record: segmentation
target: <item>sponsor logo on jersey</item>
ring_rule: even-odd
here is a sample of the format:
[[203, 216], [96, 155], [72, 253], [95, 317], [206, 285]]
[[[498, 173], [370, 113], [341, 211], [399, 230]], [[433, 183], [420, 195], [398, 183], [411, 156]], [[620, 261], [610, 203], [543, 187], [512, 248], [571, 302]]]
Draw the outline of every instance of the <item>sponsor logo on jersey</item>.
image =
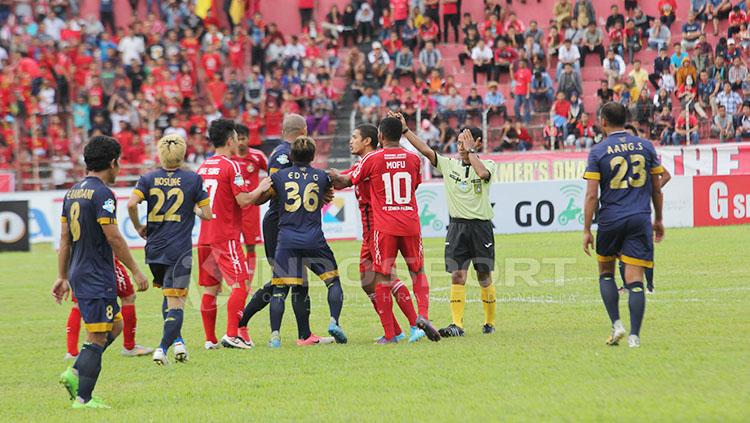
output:
[[107, 199], [104, 203], [102, 207], [102, 208], [110, 213], [114, 213], [115, 209], [115, 204], [113, 199]]
[[286, 154], [282, 154], [277, 158], [277, 162], [282, 165], [285, 165], [289, 163], [289, 159], [287, 155]]
[[234, 179], [234, 184], [237, 186], [244, 186], [245, 183], [243, 177], [239, 174], [237, 174]]

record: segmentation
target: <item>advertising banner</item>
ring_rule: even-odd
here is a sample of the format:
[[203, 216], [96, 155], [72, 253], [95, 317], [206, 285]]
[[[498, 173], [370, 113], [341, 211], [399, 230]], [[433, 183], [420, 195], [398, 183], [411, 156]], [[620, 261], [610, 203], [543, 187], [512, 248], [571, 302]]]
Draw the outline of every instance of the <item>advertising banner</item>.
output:
[[[501, 183], [558, 180], [576, 180], [582, 178], [586, 164], [588, 152], [563, 151], [553, 152], [540, 151], [536, 152], [505, 154], [488, 154], [481, 158], [496, 161], [496, 168], [493, 174], [496, 181]], [[674, 176], [717, 175], [729, 175], [750, 174], [750, 142], [706, 145], [656, 148], [665, 168]]]
[[694, 226], [709, 226], [743, 224], [750, 224], [750, 175], [742, 175], [740, 176], [702, 176], [693, 178], [693, 188]]
[[30, 251], [28, 224], [29, 209], [27, 201], [0, 201], [0, 251]]

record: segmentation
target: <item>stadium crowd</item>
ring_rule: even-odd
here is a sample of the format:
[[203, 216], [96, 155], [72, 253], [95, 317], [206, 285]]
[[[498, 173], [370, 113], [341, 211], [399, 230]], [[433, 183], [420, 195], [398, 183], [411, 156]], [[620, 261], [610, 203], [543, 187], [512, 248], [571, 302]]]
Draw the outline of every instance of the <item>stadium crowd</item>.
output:
[[[123, 163], [137, 164], [154, 161], [154, 141], [164, 134], [177, 133], [188, 139], [188, 161], [197, 165], [211, 153], [204, 134], [208, 123], [219, 117], [233, 118], [251, 128], [250, 145], [273, 144], [279, 139], [283, 114], [292, 112], [306, 115], [309, 132], [315, 136], [331, 135], [336, 108], [355, 106], [358, 120], [375, 122], [389, 110], [402, 112], [433, 149], [455, 154], [458, 127], [464, 124], [481, 125], [486, 112], [489, 126], [497, 128], [489, 144], [495, 151], [589, 147], [602, 136], [596, 119], [601, 103], [614, 100], [625, 104], [641, 133], [664, 145], [741, 139], [750, 135], [750, 73], [744, 59], [750, 43], [750, 1], [733, 2], [725, 0], [658, 1], [659, 16], [647, 16], [634, 0], [606, 2], [556, 0], [550, 22], [525, 21], [517, 17], [512, 0], [484, 0], [484, 17], [462, 12], [461, 0], [354, 0], [343, 9], [333, 6], [320, 21], [313, 20], [313, 0], [299, 0], [302, 33], [282, 34], [275, 22], [265, 22], [256, 1], [247, 1], [243, 16], [218, 20], [214, 11], [201, 18], [191, 0], [148, 1], [149, 12], [124, 27], [115, 27], [112, 0], [100, 0], [100, 16], [79, 16], [77, 0], [9, 1], [0, 2], [0, 167], [11, 167], [13, 162], [55, 158], [64, 164], [79, 156], [86, 138], [99, 134], [113, 135], [123, 146]], [[585, 92], [587, 68], [595, 70], [597, 101], [587, 100], [594, 92]], [[340, 103], [346, 85], [356, 92], [354, 105]], [[640, 62], [645, 50], [658, 51], [653, 61]], [[346, 78], [337, 89], [334, 82], [338, 75]], [[471, 74], [470, 84], [461, 84], [465, 73]]]

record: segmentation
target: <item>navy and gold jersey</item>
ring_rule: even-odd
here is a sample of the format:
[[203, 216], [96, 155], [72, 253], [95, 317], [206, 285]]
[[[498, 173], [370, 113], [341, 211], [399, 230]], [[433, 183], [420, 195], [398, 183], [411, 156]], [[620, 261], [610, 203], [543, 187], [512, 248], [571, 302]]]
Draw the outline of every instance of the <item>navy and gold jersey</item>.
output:
[[70, 263], [68, 277], [74, 295], [79, 299], [115, 299], [117, 295], [113, 252], [103, 231], [102, 225], [117, 224], [116, 215], [116, 199], [114, 193], [98, 178], [89, 176], [72, 187], [66, 194], [64, 198], [61, 221], [67, 224], [72, 242]]
[[590, 152], [584, 178], [599, 181], [600, 191], [599, 228], [605, 227], [613, 224], [631, 215], [651, 213], [652, 175], [660, 174], [664, 172], [651, 142], [634, 136], [624, 132], [616, 132], [611, 134], [600, 143], [594, 146]]
[[278, 244], [279, 248], [300, 249], [310, 249], [321, 248], [327, 244], [322, 230], [321, 215], [321, 209], [323, 205], [323, 197], [331, 185], [330, 179], [323, 170], [295, 165], [278, 171], [271, 176], [273, 190], [275, 191], [279, 206], [279, 225]]
[[175, 264], [180, 258], [192, 250], [192, 232], [195, 220], [194, 206], [202, 207], [209, 204], [208, 193], [204, 190], [202, 177], [195, 172], [178, 169], [173, 171], [158, 169], [140, 177], [134, 189], [134, 194], [147, 201], [147, 242], [145, 247], [146, 263], [153, 264]]
[[[268, 161], [268, 174], [272, 175], [280, 170], [288, 168], [292, 166], [291, 157], [291, 144], [283, 140], [272, 152]], [[272, 198], [269, 203], [269, 208], [266, 214], [266, 218], [273, 217], [277, 217], [279, 210], [279, 200], [275, 198]]]

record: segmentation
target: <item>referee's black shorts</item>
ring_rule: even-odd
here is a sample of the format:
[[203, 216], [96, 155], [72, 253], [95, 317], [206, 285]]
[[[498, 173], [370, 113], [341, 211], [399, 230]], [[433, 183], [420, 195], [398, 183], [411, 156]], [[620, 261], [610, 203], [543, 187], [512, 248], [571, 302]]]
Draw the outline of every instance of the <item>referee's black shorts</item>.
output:
[[473, 263], [475, 271], [483, 273], [493, 272], [494, 268], [495, 255], [494, 236], [492, 222], [488, 220], [477, 220], [450, 218], [445, 245], [445, 257], [446, 271], [450, 273], [459, 270], [468, 270], [469, 263]]

